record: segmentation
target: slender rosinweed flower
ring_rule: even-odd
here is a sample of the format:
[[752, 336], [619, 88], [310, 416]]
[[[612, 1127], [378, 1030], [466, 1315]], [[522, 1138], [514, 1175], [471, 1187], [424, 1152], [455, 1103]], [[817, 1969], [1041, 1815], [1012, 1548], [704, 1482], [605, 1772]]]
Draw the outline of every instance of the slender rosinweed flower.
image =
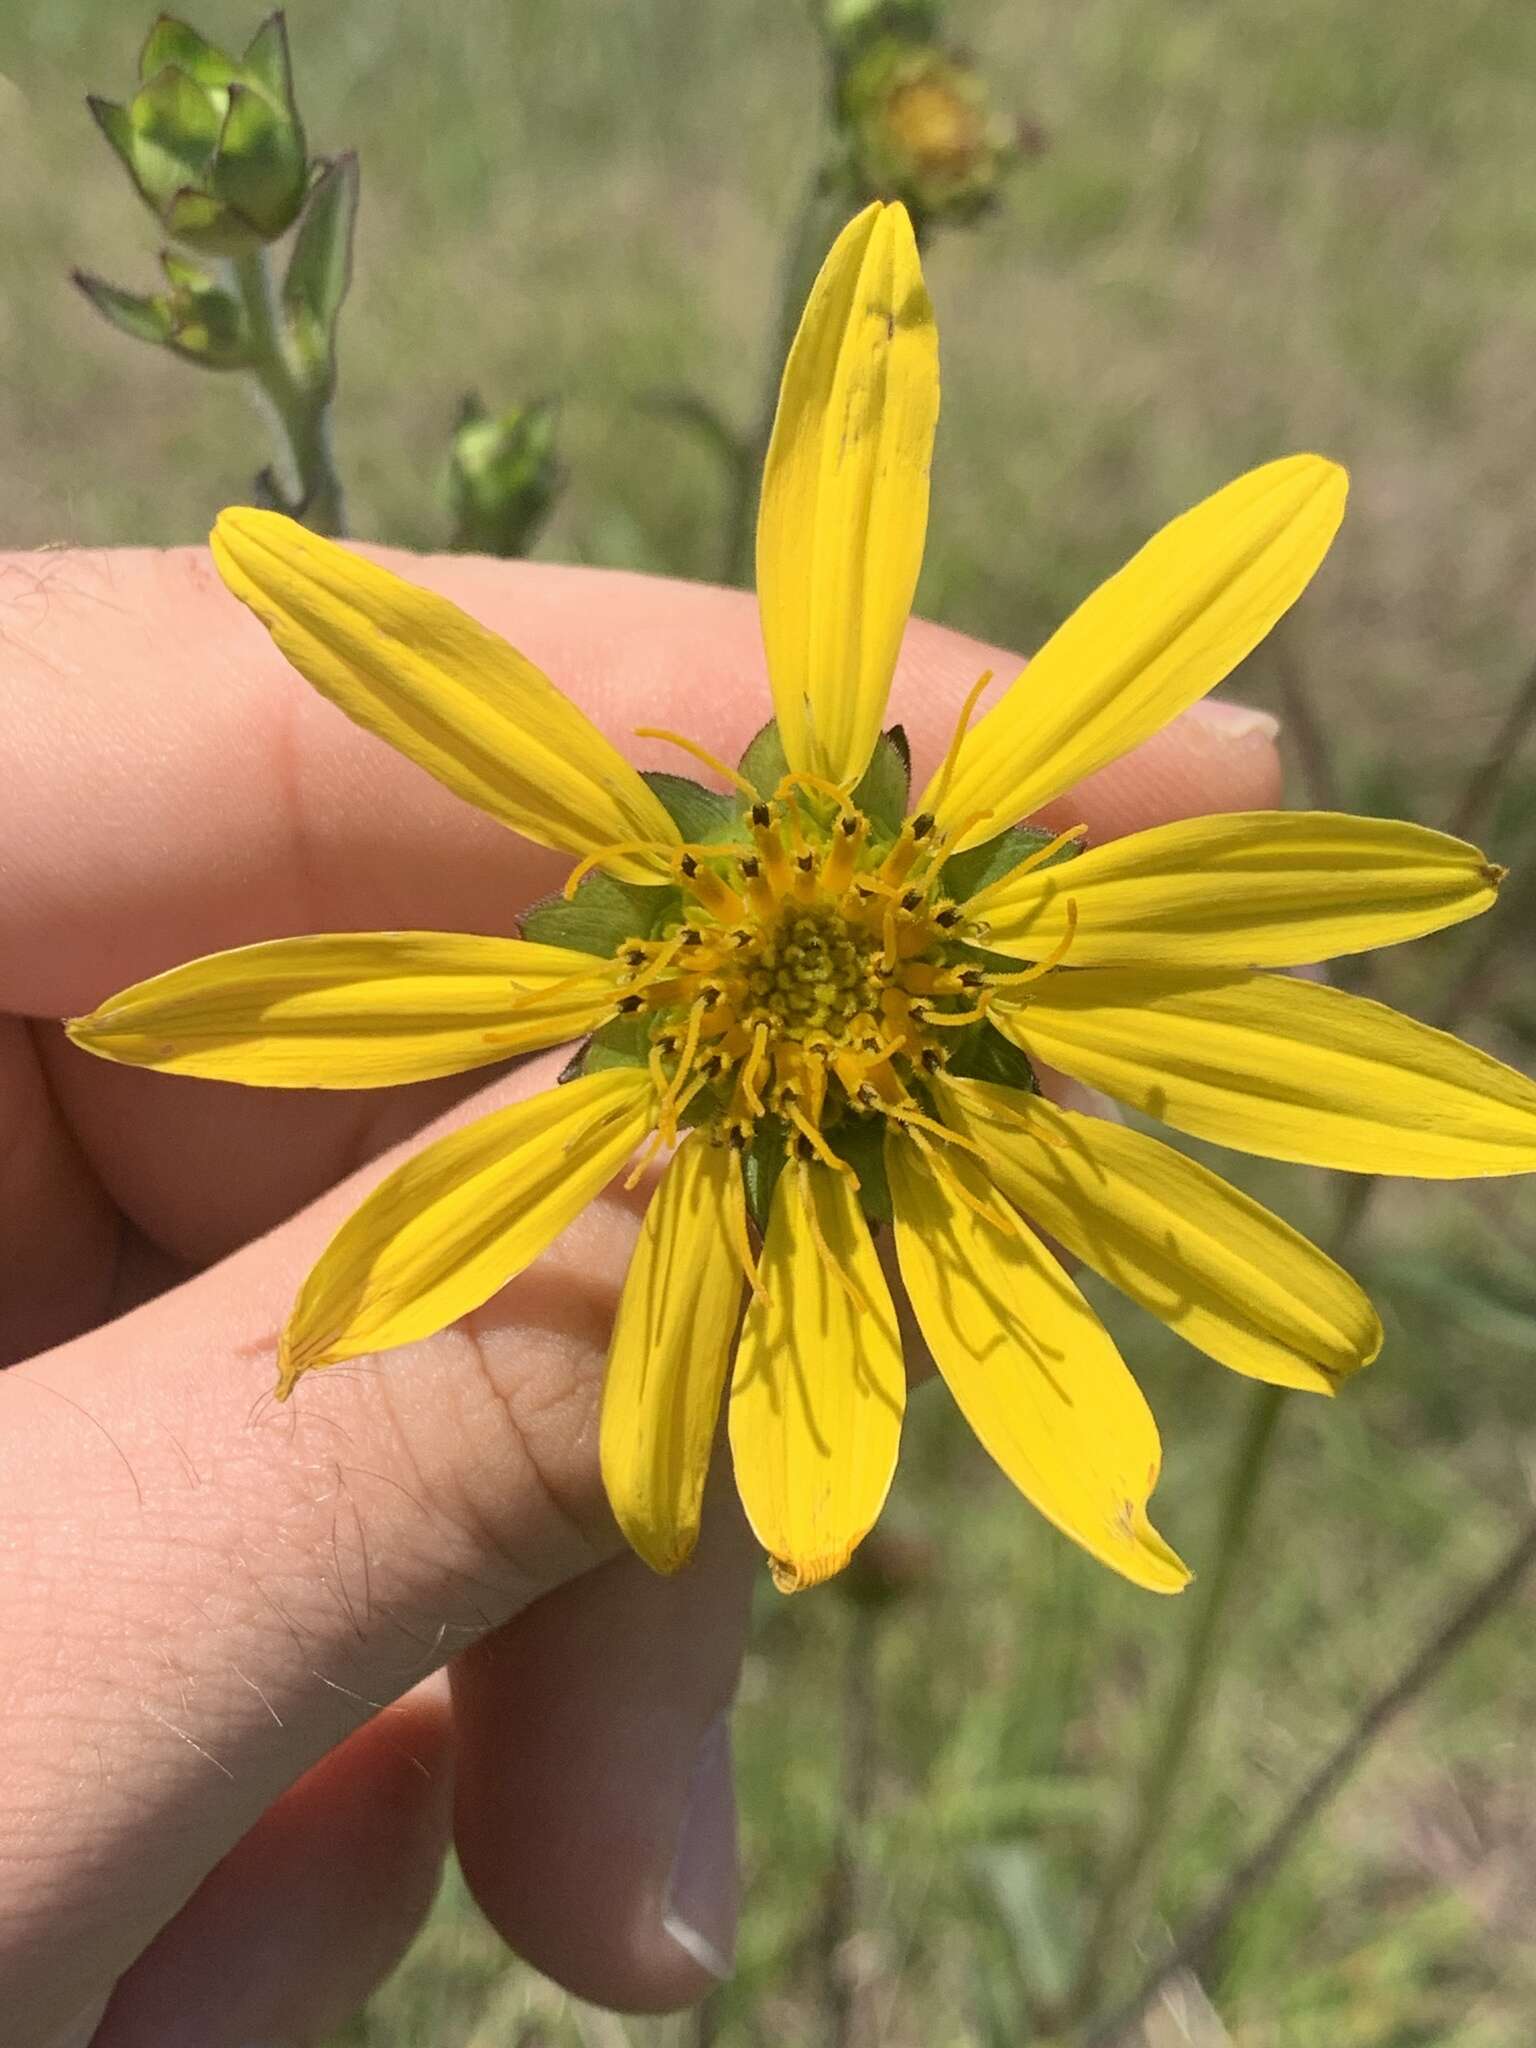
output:
[[1053, 1106], [1035, 1088], [1037, 1058], [1196, 1138], [1329, 1168], [1438, 1178], [1536, 1169], [1536, 1086], [1488, 1056], [1373, 1002], [1275, 970], [1413, 937], [1488, 909], [1501, 874], [1471, 845], [1412, 825], [1319, 813], [1248, 813], [1183, 820], [1096, 847], [1016, 823], [1136, 744], [1218, 684], [1305, 589], [1342, 517], [1344, 472], [1312, 454], [1266, 464], [1172, 522], [1068, 620], [982, 718], [968, 697], [942, 763], [910, 807], [904, 742], [880, 722], [923, 551], [938, 388], [936, 333], [907, 214], [875, 204], [841, 233], [816, 283], [788, 361], [762, 489], [757, 577], [775, 715], [719, 790], [634, 770], [530, 662], [456, 608], [268, 511], [227, 511], [212, 537], [217, 567], [298, 670], [346, 713], [510, 828], [578, 858], [564, 896], [531, 912], [518, 940], [421, 932], [301, 937], [229, 951], [144, 981], [68, 1027], [76, 1044], [124, 1063], [259, 1085], [355, 1088], [457, 1073], [579, 1038], [561, 1086], [468, 1123], [392, 1172], [336, 1235], [304, 1285], [280, 1346], [280, 1393], [311, 1369], [423, 1338], [486, 1301], [634, 1160], [667, 1159], [621, 1294], [604, 1390], [600, 1453], [609, 1500], [632, 1546], [663, 1572], [690, 1556], [722, 1396], [739, 1493], [784, 1589], [836, 1573], [877, 1518], [893, 1475], [906, 1390], [896, 1313], [871, 1228], [890, 1226], [902, 1282], [942, 1377], [986, 1448], [1044, 1516], [1138, 1585], [1174, 1592], [1189, 1574], [1147, 1518], [1160, 1457], [1153, 1417], [1111, 1340], [1036, 1228], [1220, 1362], [1255, 1379], [1326, 1393], [1377, 1353], [1381, 1326], [1356, 1283], [1290, 1227], [1207, 1169], [1144, 1133]]

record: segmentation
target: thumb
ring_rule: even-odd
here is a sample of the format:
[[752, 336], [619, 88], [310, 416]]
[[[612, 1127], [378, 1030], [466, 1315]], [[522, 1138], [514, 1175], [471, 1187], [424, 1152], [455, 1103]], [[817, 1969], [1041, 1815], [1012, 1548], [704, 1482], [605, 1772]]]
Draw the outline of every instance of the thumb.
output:
[[[435, 1665], [619, 1546], [596, 1473], [595, 1417], [607, 1332], [634, 1225], [619, 1195], [602, 1196], [537, 1264], [473, 1318], [393, 1359], [313, 1375], [285, 1408], [270, 1401], [276, 1337], [300, 1280], [332, 1231], [396, 1154], [206, 1274], [95, 1333], [16, 1368], [0, 1382], [0, 1491], [7, 1502], [13, 1566], [0, 1584], [0, 1714], [7, 1730], [0, 1781], [0, 1972], [19, 2039], [43, 2039], [126, 1967], [211, 1868], [301, 1772]], [[539, 1061], [489, 1092], [498, 1105], [549, 1084], [552, 1063]], [[443, 1126], [485, 1110], [485, 1096]]]

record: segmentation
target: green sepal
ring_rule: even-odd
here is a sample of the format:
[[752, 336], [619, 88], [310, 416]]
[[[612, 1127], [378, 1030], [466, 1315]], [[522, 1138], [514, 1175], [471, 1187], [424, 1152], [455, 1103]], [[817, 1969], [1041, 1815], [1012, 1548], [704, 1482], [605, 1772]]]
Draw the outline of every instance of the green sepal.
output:
[[[1046, 829], [1018, 824], [982, 844], [951, 856], [944, 864], [939, 877], [941, 890], [953, 900], [962, 903], [1001, 879], [1058, 835]], [[1052, 867], [1083, 852], [1085, 841], [1072, 840], [1042, 865]]]
[[520, 935], [527, 940], [611, 959], [627, 940], [651, 938], [667, 920], [681, 915], [681, 895], [675, 888], [634, 885], [595, 871], [581, 882], [572, 901], [557, 893], [530, 907], [520, 920]]
[[624, 1016], [611, 1019], [581, 1044], [556, 1079], [559, 1085], [585, 1075], [617, 1067], [644, 1067], [648, 1065], [650, 1046], [650, 1020], [642, 1016]]
[[243, 252], [261, 239], [255, 225], [223, 202], [189, 187], [177, 192], [163, 210], [162, 217], [166, 231], [191, 246], [212, 254], [234, 255]]
[[751, 1142], [742, 1156], [744, 1190], [749, 1214], [760, 1235], [766, 1235], [773, 1196], [787, 1156], [787, 1128], [781, 1119], [766, 1115], [756, 1123]]
[[133, 132], [134, 160], [141, 180], [162, 207], [171, 200], [180, 186], [193, 185], [204, 176], [215, 157], [227, 110], [220, 95], [204, 89], [184, 71], [170, 65], [152, 76], [130, 103], [129, 114]]
[[949, 1077], [966, 1078], [1015, 1089], [1027, 1094], [1040, 1095], [1039, 1083], [1028, 1057], [986, 1019], [960, 1031], [948, 1057], [945, 1072]]
[[86, 104], [89, 112], [143, 198], [149, 201], [149, 196], [144, 190], [134, 159], [134, 127], [127, 107], [95, 95], [87, 95]]
[[347, 152], [329, 161], [310, 191], [284, 277], [281, 299], [286, 327], [301, 356], [311, 368], [324, 367], [328, 378], [327, 391], [334, 383], [334, 341], [336, 321], [351, 284], [354, 231], [359, 191], [358, 161], [355, 152]]
[[641, 778], [656, 796], [687, 842], [698, 844], [715, 844], [738, 839], [742, 813], [738, 801], [729, 795], [711, 790], [687, 777], [664, 771], [641, 771]]
[[830, 1149], [853, 1169], [859, 1180], [859, 1203], [866, 1217], [873, 1223], [893, 1222], [893, 1209], [886, 1170], [884, 1147], [887, 1120], [880, 1116], [844, 1115], [836, 1124], [825, 1127], [822, 1134]]
[[169, 68], [176, 68], [202, 85], [224, 86], [235, 76], [236, 67], [230, 58], [187, 23], [163, 13], [153, 24], [142, 48], [139, 63], [140, 82], [147, 83]]
[[71, 273], [72, 280], [97, 311], [121, 332], [154, 345], [169, 345], [173, 324], [164, 300], [128, 293], [87, 272], [77, 270]]
[[298, 117], [293, 88], [291, 59], [284, 14], [279, 9], [265, 19], [252, 37], [240, 59], [240, 69], [267, 91], [272, 98], [285, 108], [290, 118], [296, 122]]
[[[738, 763], [739, 771], [763, 797], [769, 798], [790, 770], [776, 721], [771, 719], [752, 738]], [[742, 808], [748, 808], [748, 800], [742, 795], [737, 798]]]
[[221, 132], [213, 174], [214, 190], [235, 212], [254, 222], [267, 239], [274, 239], [291, 225], [303, 204], [308, 182], [305, 139], [301, 128], [260, 89], [236, 81], [228, 87], [228, 108]]
[[878, 735], [869, 764], [851, 796], [852, 804], [892, 838], [897, 834], [906, 815], [910, 798], [911, 763], [909, 742], [902, 727], [897, 725]]

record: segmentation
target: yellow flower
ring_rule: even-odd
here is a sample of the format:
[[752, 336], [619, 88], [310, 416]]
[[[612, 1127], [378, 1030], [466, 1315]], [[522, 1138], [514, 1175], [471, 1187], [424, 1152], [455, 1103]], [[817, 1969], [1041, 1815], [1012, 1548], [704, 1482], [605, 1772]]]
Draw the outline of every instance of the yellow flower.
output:
[[688, 1558], [723, 1394], [739, 1493], [783, 1588], [836, 1573], [879, 1514], [895, 1465], [905, 1388], [897, 1319], [870, 1225], [890, 1220], [902, 1281], [942, 1376], [986, 1448], [1043, 1515], [1138, 1585], [1173, 1592], [1189, 1575], [1147, 1518], [1161, 1451], [1152, 1416], [1113, 1344], [1033, 1224], [1227, 1367], [1263, 1380], [1326, 1393], [1379, 1349], [1378, 1318], [1348, 1275], [1260, 1205], [1153, 1137], [1050, 1106], [1033, 1086], [1036, 1057], [1183, 1131], [1271, 1157], [1358, 1171], [1444, 1177], [1536, 1169], [1536, 1087], [1493, 1059], [1370, 1001], [1269, 971], [1415, 936], [1486, 910], [1501, 876], [1469, 845], [1415, 826], [1321, 814], [1241, 814], [1178, 822], [1095, 848], [1014, 824], [1198, 700], [1252, 649], [1311, 579], [1343, 514], [1343, 471], [1310, 454], [1262, 466], [1170, 524], [1076, 612], [978, 723], [964, 709], [945, 761], [909, 812], [903, 747], [880, 726], [923, 551], [938, 386], [935, 326], [906, 212], [876, 204], [845, 228], [818, 278], [787, 364], [762, 493], [757, 574], [775, 714], [720, 794], [674, 776], [640, 776], [531, 663], [456, 609], [273, 513], [228, 511], [212, 537], [219, 571], [316, 689], [459, 793], [527, 837], [579, 857], [564, 897], [531, 913], [518, 940], [423, 933], [315, 936], [246, 947], [156, 976], [69, 1026], [74, 1042], [115, 1061], [260, 1085], [356, 1088], [453, 1073], [585, 1036], [560, 1088], [471, 1122], [393, 1172], [338, 1233], [305, 1283], [281, 1344], [280, 1392], [310, 1369], [426, 1336], [472, 1309], [529, 1264], [638, 1150], [673, 1147], [622, 1291], [604, 1393], [600, 1451], [609, 1498], [633, 1548], [664, 1572]]

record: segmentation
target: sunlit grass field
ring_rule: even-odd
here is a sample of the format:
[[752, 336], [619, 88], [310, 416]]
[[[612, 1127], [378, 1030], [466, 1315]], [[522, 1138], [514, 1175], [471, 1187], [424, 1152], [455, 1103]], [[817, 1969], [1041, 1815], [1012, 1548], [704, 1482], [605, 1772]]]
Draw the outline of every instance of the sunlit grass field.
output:
[[[1348, 462], [1355, 486], [1345, 534], [1296, 618], [1235, 684], [1288, 721], [1297, 796], [1441, 821], [1536, 654], [1536, 20], [1522, 0], [1411, 7], [1269, 0], [956, 0], [955, 25], [1045, 144], [983, 225], [937, 236], [927, 266], [944, 338], [945, 398], [922, 610], [1026, 651], [1154, 526], [1252, 461], [1313, 446]], [[446, 528], [430, 488], [460, 393], [561, 399], [569, 485], [540, 553], [703, 578], [720, 573], [727, 486], [715, 459], [657, 400], [696, 391], [745, 426], [759, 405], [782, 243], [821, 148], [819, 49], [799, 8], [688, 0], [292, 0], [290, 22], [313, 143], [362, 153], [357, 286], [345, 312], [337, 441], [360, 533], [432, 547]], [[576, 2007], [508, 1959], [452, 1880], [411, 1957], [344, 2038], [349, 2048], [818, 2042], [833, 1970], [857, 1979], [873, 2048], [1013, 2048], [1054, 1988], [1174, 1662], [1178, 1613], [1112, 1580], [1029, 1514], [934, 1392], [917, 1402], [890, 1520], [932, 1544], [921, 1581], [871, 1621], [833, 1591], [786, 1603], [764, 1588], [737, 1721], [749, 1894], [738, 1977], [703, 2023], [623, 2022]], [[1362, 1254], [1390, 1333], [1382, 1361], [1337, 1403], [1290, 1403], [1279, 1478], [1261, 1510], [1240, 1629], [1159, 1903], [1177, 1924], [1528, 1507], [1536, 1448], [1536, 1198], [1500, 1184], [1381, 1201]], [[1233, 1933], [1203, 1981], [1215, 2018], [1148, 2039], [1298, 2048], [1528, 2048], [1536, 2021], [1536, 1799], [1530, 1762], [1536, 1679], [1530, 1598], [1500, 1617], [1383, 1746]], [[194, 541], [267, 454], [238, 382], [197, 374], [105, 330], [64, 281], [71, 263], [147, 285], [154, 237], [80, 105], [83, 92], [125, 90], [148, 15], [111, 0], [56, 0], [0, 18], [0, 545]], [[1159, 1524], [1195, 1565], [1209, 1564], [1215, 1490], [1247, 1389], [1090, 1285], [1157, 1410], [1168, 1448]], [[875, 1792], [859, 1849], [864, 1927], [829, 1958], [822, 1911], [839, 1808], [839, 1726], [852, 1629], [873, 1637]], [[1536, 1037], [1530, 894], [1503, 907], [1504, 949], [1481, 967], [1470, 1035], [1529, 1066]], [[1371, 990], [1424, 1015], [1438, 1008], [1478, 940], [1453, 933], [1382, 961]], [[1496, 856], [1536, 858], [1536, 757], [1511, 769], [1490, 835]], [[1299, 1225], [1327, 1232], [1333, 1195], [1320, 1176], [1243, 1166], [1241, 1176]], [[259, 1], [209, 0], [187, 12], [233, 43], [255, 27]]]

